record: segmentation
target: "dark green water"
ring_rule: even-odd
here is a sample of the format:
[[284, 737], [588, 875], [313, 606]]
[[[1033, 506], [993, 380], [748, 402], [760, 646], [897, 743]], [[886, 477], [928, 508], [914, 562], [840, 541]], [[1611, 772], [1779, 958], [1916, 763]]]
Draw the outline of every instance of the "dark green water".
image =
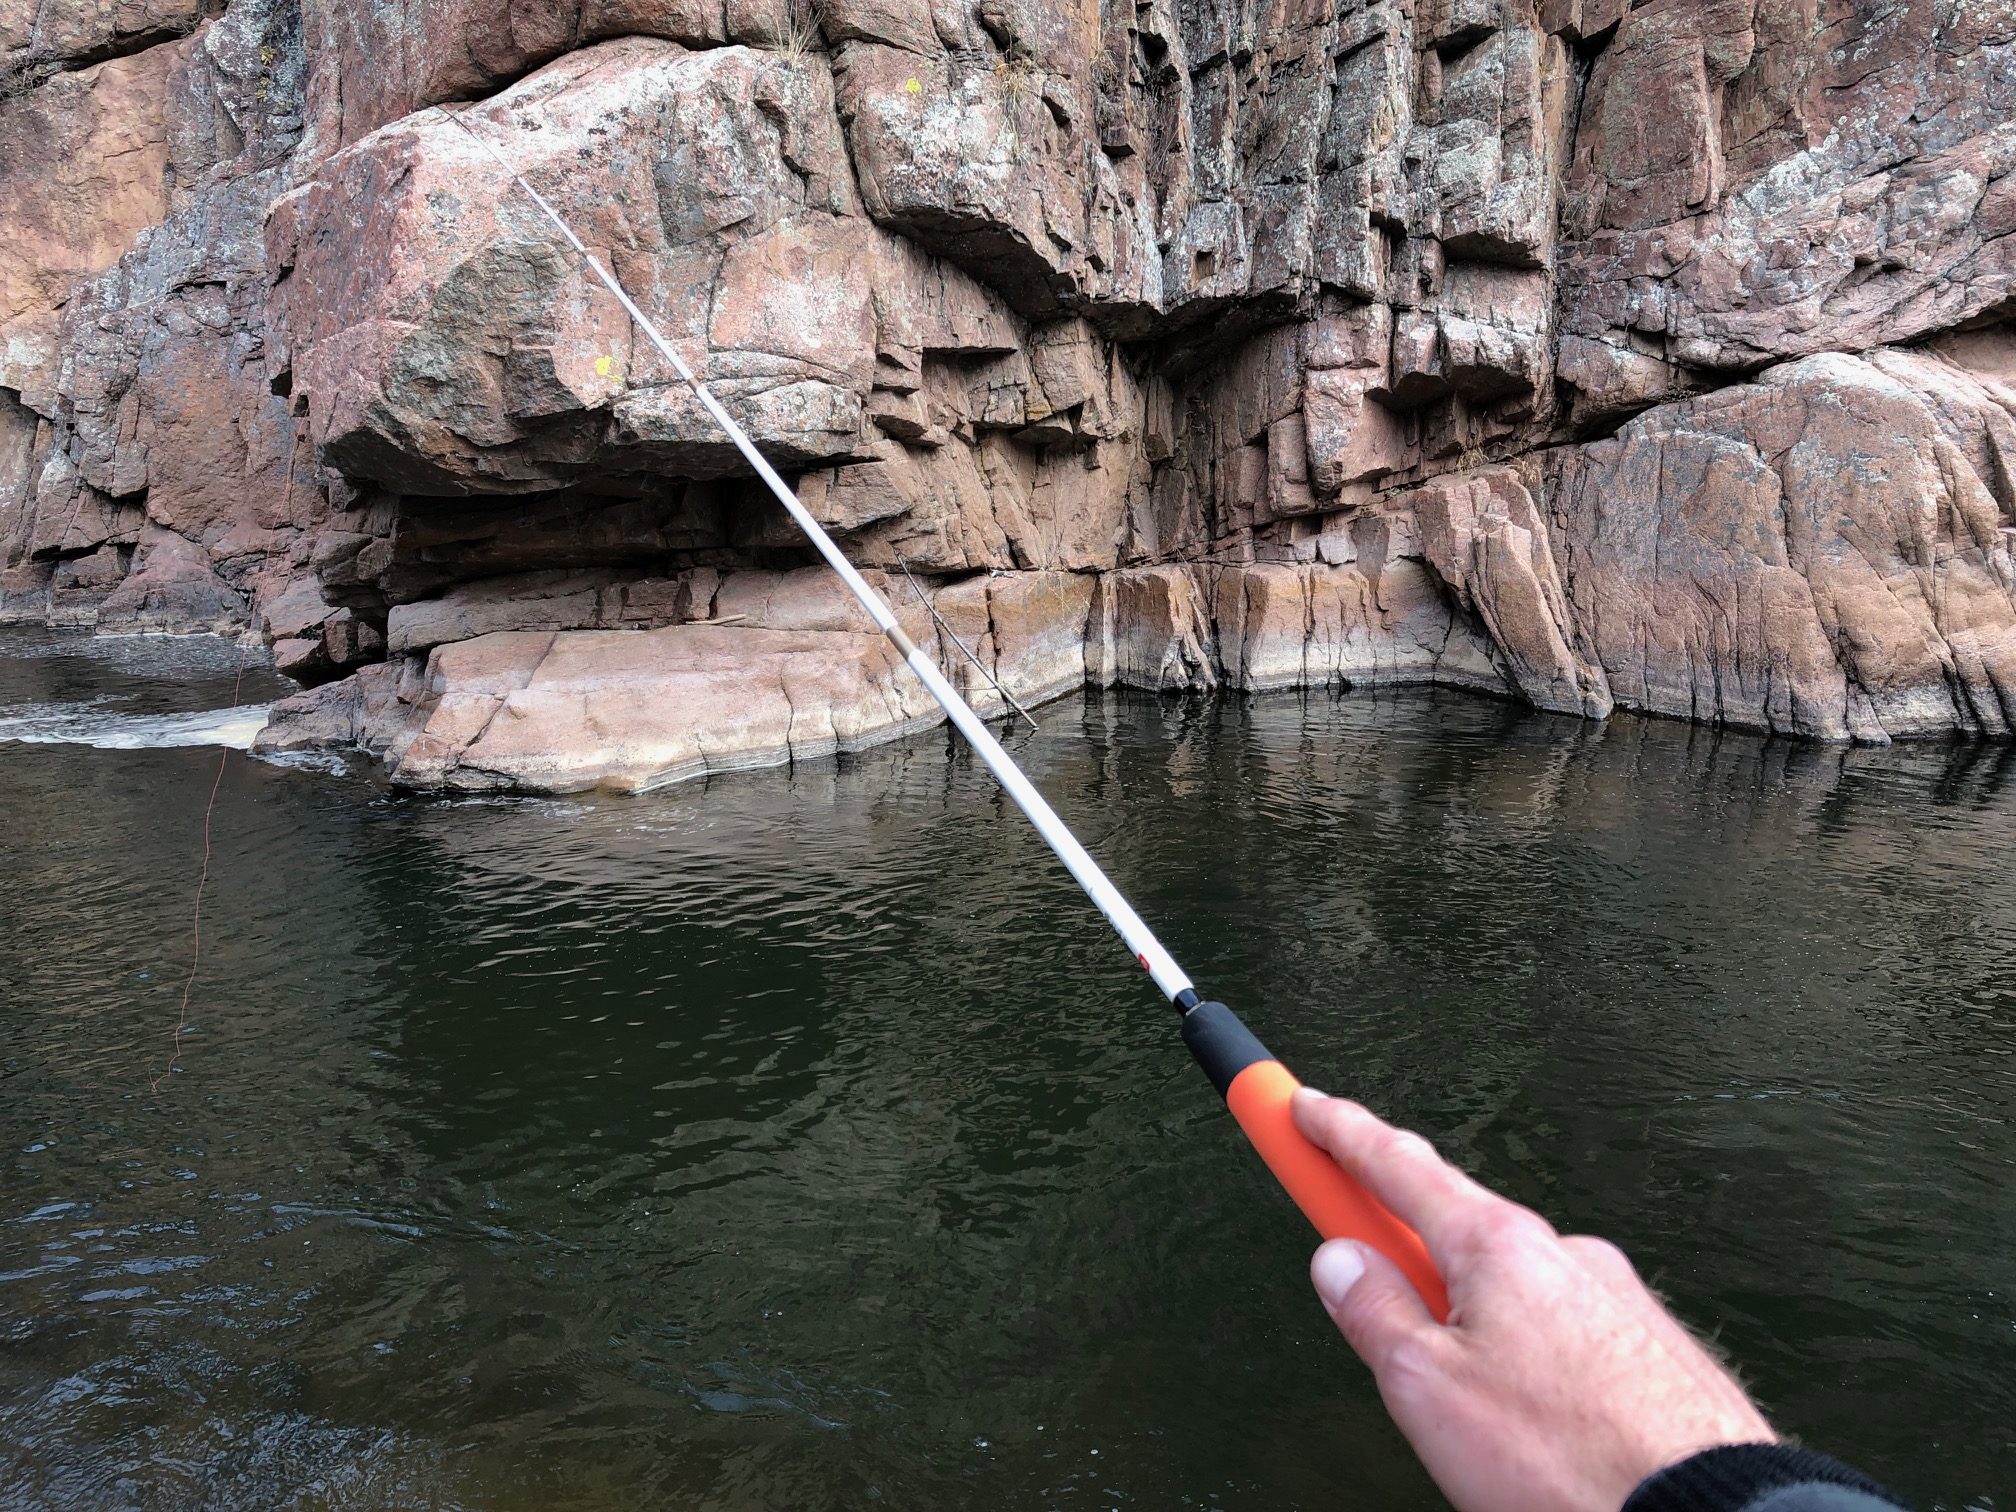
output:
[[[441, 802], [229, 756], [217, 802], [204, 960], [179, 1069], [156, 1089], [178, 1010], [214, 750], [0, 743], [0, 1499], [7, 1508], [1429, 1508], [1440, 1505], [1306, 1290], [1307, 1233], [1258, 1170], [1175, 1039], [1173, 1019], [970, 759], [931, 736], [843, 762], [742, 775], [641, 799]], [[1056, 705], [1018, 753], [1199, 981], [1235, 1003], [1302, 1074], [1400, 1116], [1561, 1225], [1617, 1237], [1696, 1323], [1716, 1330], [1788, 1430], [1855, 1458], [1929, 1507], [2009, 1508], [2016, 1470], [2016, 758], [2007, 747], [1814, 750], [1619, 718], [1605, 731], [1457, 696], [1278, 697], [1210, 703], [1098, 698]], [[199, 646], [15, 638], [0, 644], [0, 734], [176, 739], [162, 713], [229, 703], [233, 654]]]

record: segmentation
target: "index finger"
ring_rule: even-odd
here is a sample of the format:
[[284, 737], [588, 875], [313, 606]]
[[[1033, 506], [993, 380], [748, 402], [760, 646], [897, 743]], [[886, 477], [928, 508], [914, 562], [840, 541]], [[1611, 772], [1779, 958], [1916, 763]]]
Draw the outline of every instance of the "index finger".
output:
[[1527, 1211], [1483, 1187], [1442, 1158], [1423, 1136], [1392, 1126], [1358, 1104], [1304, 1088], [1294, 1096], [1293, 1118], [1305, 1136], [1327, 1152], [1386, 1208], [1419, 1234], [1443, 1274], [1474, 1245], [1483, 1228]]

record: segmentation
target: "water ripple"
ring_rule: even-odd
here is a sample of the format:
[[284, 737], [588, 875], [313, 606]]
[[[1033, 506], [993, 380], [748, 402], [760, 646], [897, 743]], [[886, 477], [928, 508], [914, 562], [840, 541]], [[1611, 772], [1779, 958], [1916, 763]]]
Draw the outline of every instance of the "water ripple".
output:
[[[366, 781], [228, 760], [218, 806], [204, 961], [180, 1069], [155, 1092], [189, 957], [189, 904], [214, 751], [13, 744], [0, 748], [0, 1084], [0, 1480], [21, 1505], [518, 1507], [975, 1505], [1332, 1506], [1340, 1484], [1395, 1512], [1438, 1505], [1305, 1293], [1306, 1238], [1180, 1052], [1168, 1014], [973, 760], [938, 737], [624, 800], [415, 800]], [[2016, 999], [2001, 958], [2016, 929], [2016, 795], [2007, 751], [1975, 745], [1827, 752], [1618, 718], [1603, 730], [1458, 697], [1281, 697], [1202, 703], [1114, 697], [1059, 704], [1017, 750], [1187, 966], [1306, 1073], [1426, 1127], [1479, 1173], [1569, 1226], [1618, 1236], [1696, 1321], [1715, 1326], [1792, 1431], [1847, 1450], [1930, 1505], [1981, 1504], [2016, 1468], [2005, 1430], [2015, 1374]], [[0, 658], [0, 718], [199, 719], [229, 703], [236, 665], [213, 647], [149, 681], [141, 654], [44, 639]]]

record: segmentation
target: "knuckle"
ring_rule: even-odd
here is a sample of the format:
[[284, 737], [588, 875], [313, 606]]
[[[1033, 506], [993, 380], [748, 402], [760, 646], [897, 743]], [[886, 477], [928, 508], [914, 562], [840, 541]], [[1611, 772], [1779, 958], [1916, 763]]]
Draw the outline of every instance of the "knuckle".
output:
[[1322, 1101], [1298, 1110], [1298, 1117], [1307, 1118], [1306, 1129], [1312, 1139], [1335, 1154], [1344, 1154], [1360, 1137], [1349, 1105], [1337, 1098], [1327, 1097]]
[[1323, 1110], [1333, 1131], [1341, 1138], [1363, 1144], [1371, 1133], [1378, 1128], [1378, 1120], [1366, 1110], [1355, 1104], [1341, 1100], [1334, 1100]]
[[1441, 1158], [1429, 1141], [1414, 1131], [1393, 1129], [1385, 1134], [1383, 1153], [1390, 1160], [1432, 1164], [1441, 1164]]
[[1476, 1252], [1497, 1254], [1530, 1250], [1545, 1246], [1556, 1238], [1553, 1228], [1535, 1212], [1512, 1202], [1494, 1199], [1486, 1206], [1480, 1208], [1472, 1222], [1468, 1238], [1471, 1249]]
[[1627, 1255], [1611, 1241], [1595, 1236], [1577, 1235], [1566, 1239], [1562, 1242], [1578, 1260], [1591, 1269], [1616, 1279], [1636, 1281], [1638, 1277], [1635, 1267]]

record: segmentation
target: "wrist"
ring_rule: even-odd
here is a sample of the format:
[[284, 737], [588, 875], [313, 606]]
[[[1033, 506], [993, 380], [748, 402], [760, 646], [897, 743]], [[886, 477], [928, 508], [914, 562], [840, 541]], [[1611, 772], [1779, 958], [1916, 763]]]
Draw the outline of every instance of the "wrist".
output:
[[1895, 1497], [1859, 1471], [1826, 1455], [1789, 1445], [1760, 1442], [1720, 1446], [1697, 1452], [1645, 1478], [1624, 1502], [1622, 1512], [1737, 1512], [1774, 1492], [1788, 1487], [1808, 1485], [1841, 1487], [1900, 1506]]

